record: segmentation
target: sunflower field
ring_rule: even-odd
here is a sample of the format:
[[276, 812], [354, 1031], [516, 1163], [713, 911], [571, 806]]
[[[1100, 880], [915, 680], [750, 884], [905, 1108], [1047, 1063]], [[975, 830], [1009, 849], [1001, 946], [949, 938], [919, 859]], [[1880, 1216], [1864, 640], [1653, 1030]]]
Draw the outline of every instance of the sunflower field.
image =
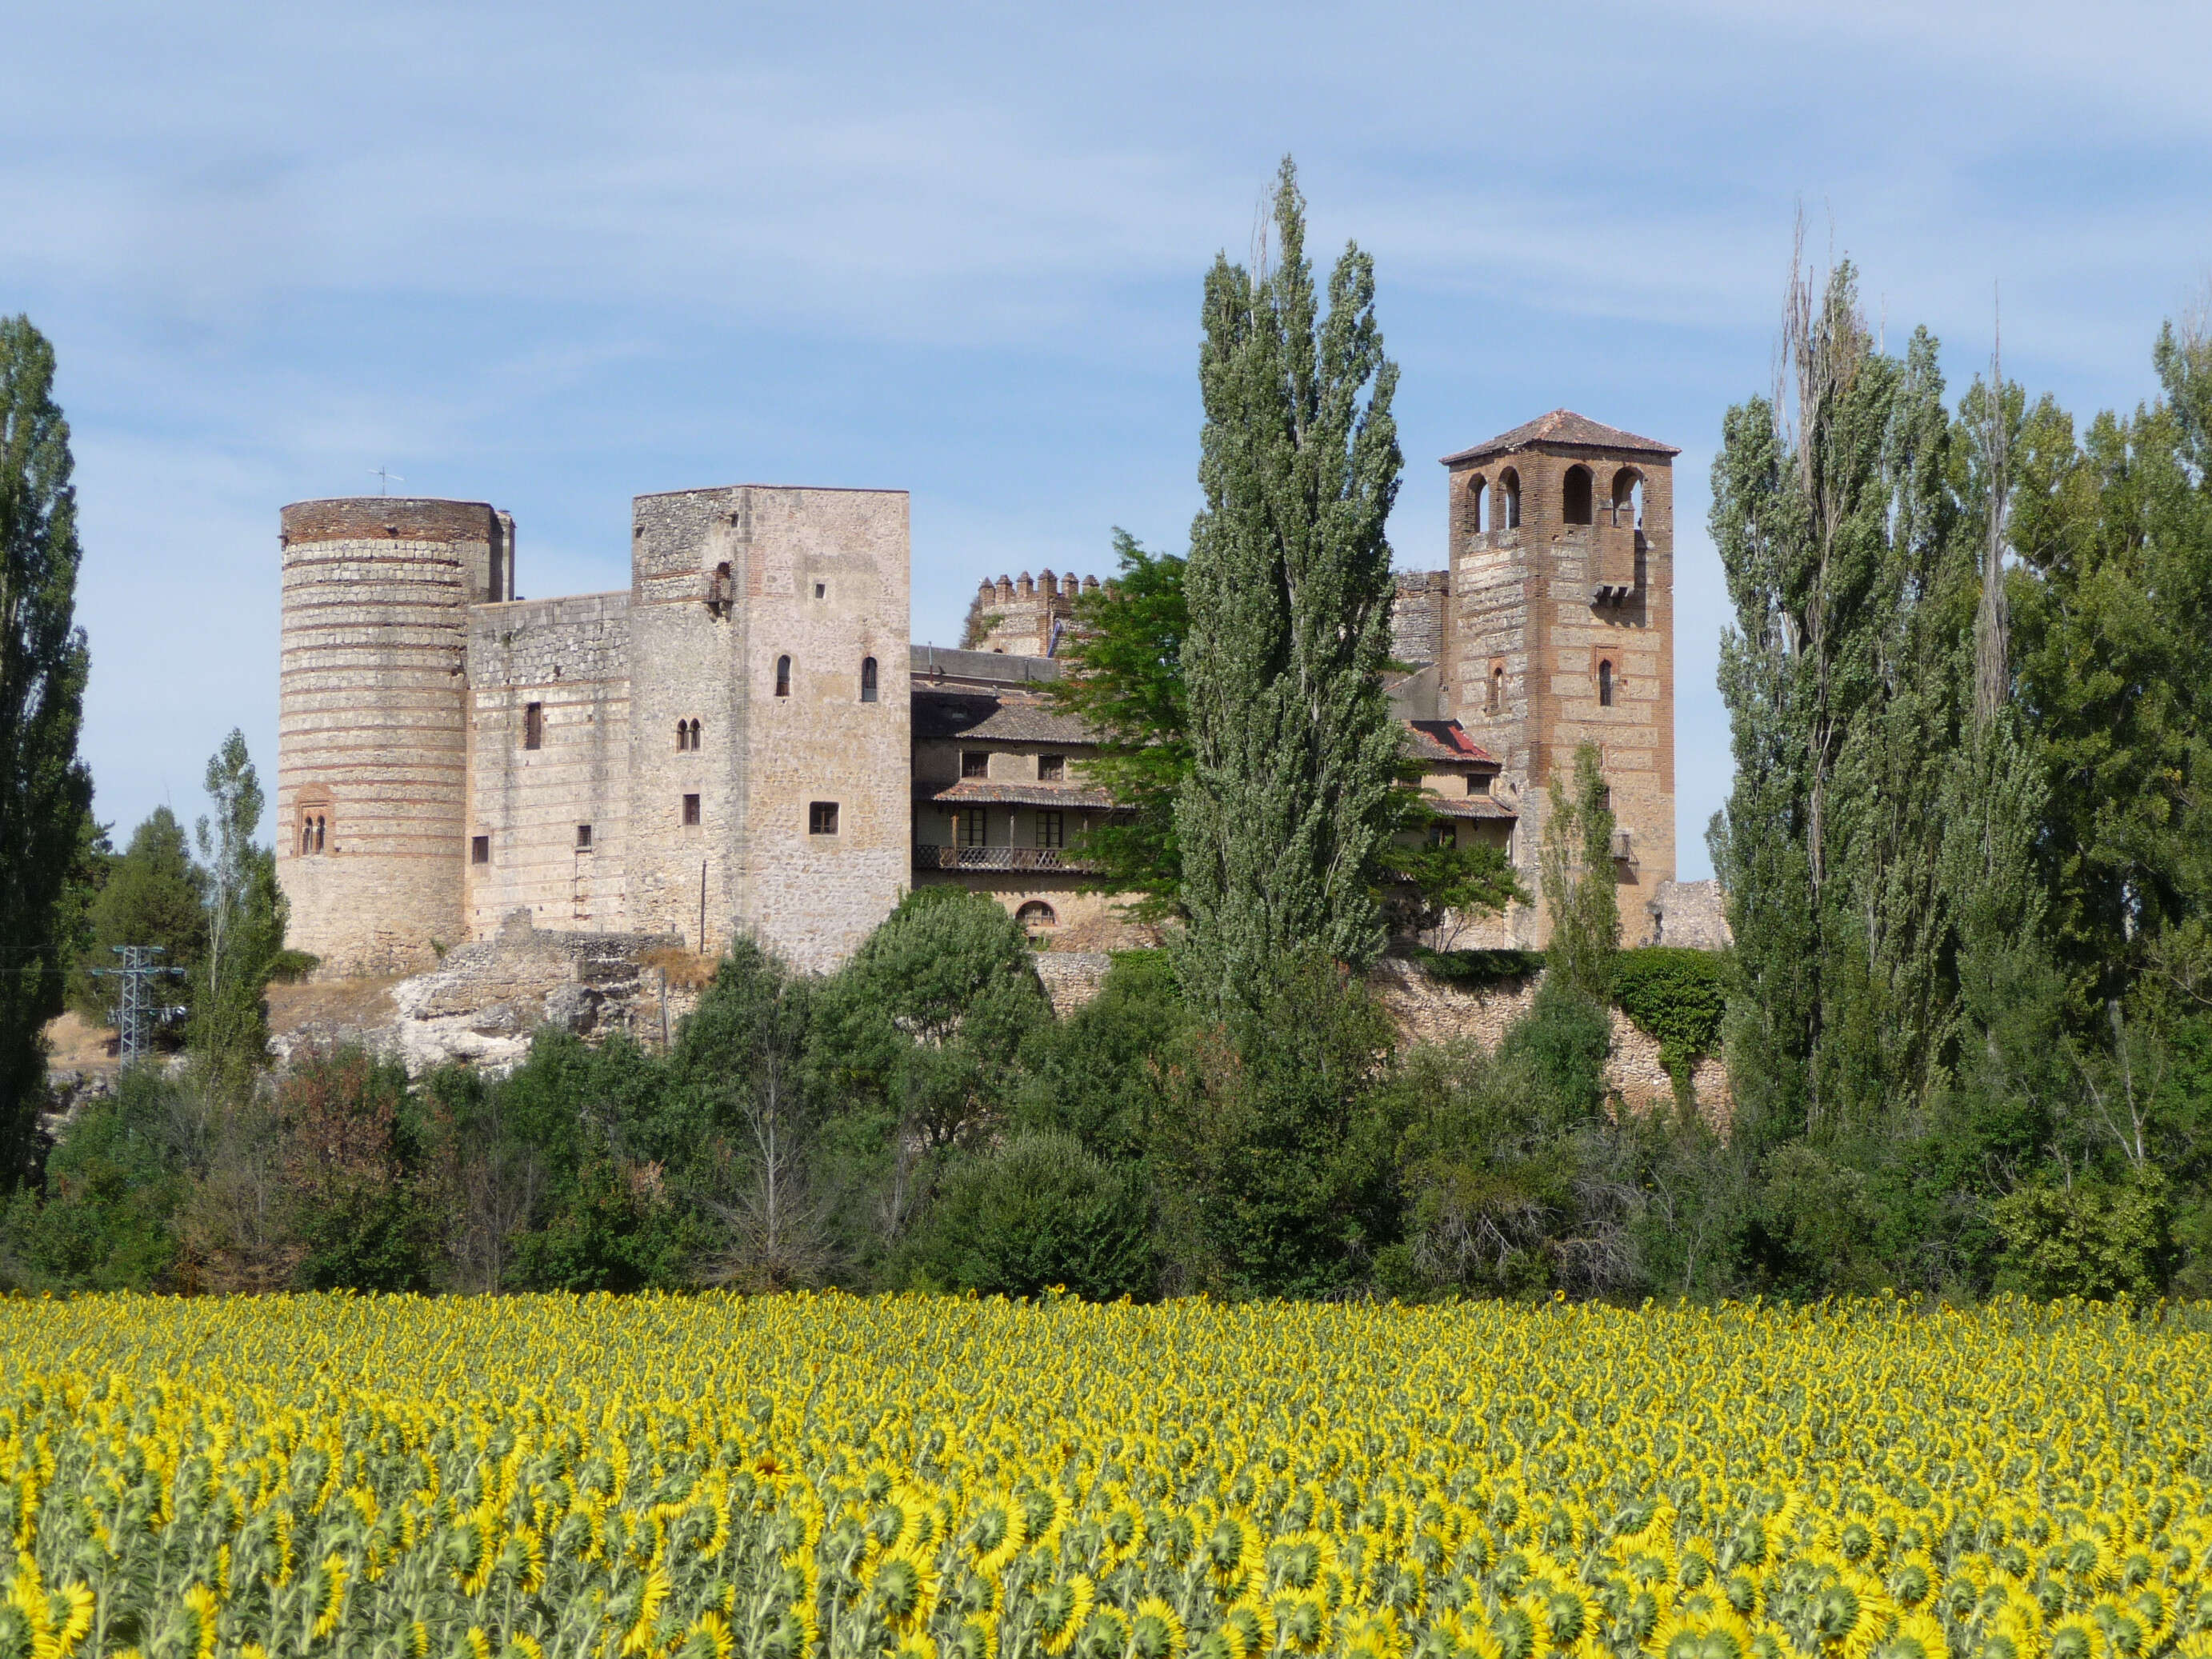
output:
[[1784, 1309], [1168, 1304], [1161, 1306], [828, 1296], [0, 1300], [0, 1659], [337, 1656], [371, 1659], [1266, 1659], [1323, 1655], [1363, 1659], [2212, 1659], [2212, 1311], [2000, 1302], [1971, 1313], [1887, 1300]]

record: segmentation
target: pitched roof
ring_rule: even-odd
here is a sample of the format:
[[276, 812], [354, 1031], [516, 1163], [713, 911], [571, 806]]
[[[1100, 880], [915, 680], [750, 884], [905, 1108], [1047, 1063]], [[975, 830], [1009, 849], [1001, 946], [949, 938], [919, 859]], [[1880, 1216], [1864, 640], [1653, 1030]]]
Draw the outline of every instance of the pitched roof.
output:
[[1045, 743], [1087, 747], [1096, 740], [1080, 720], [1060, 712], [1037, 697], [1012, 693], [935, 691], [916, 687], [912, 694], [913, 732], [917, 738]]
[[1404, 722], [1412, 736], [1411, 750], [1416, 757], [1425, 760], [1481, 763], [1495, 769], [1499, 765], [1493, 757], [1474, 742], [1456, 720], [1416, 720]]
[[933, 787], [926, 783], [916, 786], [915, 795], [919, 800], [950, 806], [990, 805], [1021, 805], [1068, 810], [1112, 811], [1116, 804], [1105, 790], [1080, 785], [1005, 782], [983, 780], [963, 780], [951, 785]]
[[1673, 456], [1680, 453], [1679, 448], [1600, 423], [1567, 410], [1560, 408], [1484, 442], [1442, 459], [1447, 465], [1547, 443]]
[[1430, 810], [1442, 817], [1486, 820], [1517, 820], [1517, 811], [1492, 797], [1482, 796], [1457, 799], [1440, 797], [1431, 794], [1426, 803]]

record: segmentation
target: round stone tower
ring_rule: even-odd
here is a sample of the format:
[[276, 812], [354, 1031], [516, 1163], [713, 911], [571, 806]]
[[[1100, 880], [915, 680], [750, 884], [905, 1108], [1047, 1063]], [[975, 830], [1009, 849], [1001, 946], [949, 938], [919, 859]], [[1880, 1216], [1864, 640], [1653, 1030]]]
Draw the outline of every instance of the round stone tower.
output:
[[468, 685], [465, 653], [469, 605], [512, 597], [513, 520], [485, 503], [364, 496], [295, 503], [282, 509], [282, 634], [276, 816], [277, 876], [290, 904], [289, 944], [319, 956], [327, 975], [416, 971], [464, 935]]

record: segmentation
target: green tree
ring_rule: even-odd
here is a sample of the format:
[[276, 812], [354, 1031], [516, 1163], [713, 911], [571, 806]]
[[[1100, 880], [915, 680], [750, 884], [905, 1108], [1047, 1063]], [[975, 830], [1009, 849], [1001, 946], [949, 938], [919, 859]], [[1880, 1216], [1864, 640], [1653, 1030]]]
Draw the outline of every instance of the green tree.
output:
[[1320, 1296], [1358, 1281], [1378, 1249], [1394, 1243], [1398, 1213], [1393, 1185], [1395, 1130], [1378, 1108], [1393, 1033], [1387, 1017], [1361, 981], [1337, 963], [1313, 954], [1275, 968], [1256, 1006], [1234, 1007], [1226, 1021], [1194, 1027], [1176, 1062], [1152, 1152], [1172, 1253], [1182, 1285], [1246, 1295]]
[[31, 1172], [35, 1123], [45, 1097], [43, 1024], [64, 1006], [67, 974], [78, 948], [65, 901], [81, 867], [90, 816], [91, 779], [76, 752], [88, 653], [73, 611], [79, 562], [69, 427], [52, 396], [55, 361], [51, 345], [25, 317], [0, 319], [0, 1190], [14, 1186]]
[[274, 852], [255, 841], [265, 799], [241, 732], [234, 730], [208, 764], [204, 784], [216, 811], [195, 825], [207, 920], [204, 951], [193, 992], [194, 1013], [187, 1040], [211, 1090], [219, 1099], [235, 1100], [251, 1091], [253, 1078], [267, 1062], [267, 984], [291, 965], [283, 946], [288, 908], [276, 879]]
[[1175, 913], [1181, 902], [1182, 869], [1176, 826], [1176, 805], [1192, 767], [1182, 661], [1188, 623], [1183, 557], [1149, 552], [1125, 532], [1113, 532], [1119, 573], [1113, 581], [1078, 599], [1075, 629], [1062, 647], [1063, 673], [1050, 693], [1060, 708], [1082, 720], [1097, 738], [1097, 748], [1085, 765], [1087, 780], [1108, 792], [1124, 811], [1092, 827], [1084, 844], [1085, 856], [1100, 866], [1091, 890], [1133, 895], [1127, 909], [1138, 920], [1157, 920]]
[[1137, 1167], [1108, 1164], [1067, 1136], [1042, 1133], [1020, 1136], [952, 1171], [939, 1190], [908, 1254], [907, 1272], [931, 1287], [1031, 1297], [1058, 1287], [1093, 1301], [1150, 1297], [1158, 1277], [1148, 1199]]
[[209, 928], [198, 872], [192, 861], [185, 830], [167, 806], [159, 806], [137, 828], [124, 852], [108, 857], [103, 879], [89, 907], [88, 947], [72, 985], [71, 1005], [89, 1024], [109, 1024], [115, 1000], [114, 982], [90, 972], [115, 966], [113, 946], [147, 944], [161, 948], [161, 965], [182, 969], [183, 978], [169, 977], [158, 985], [162, 1002], [189, 1006], [192, 977], [201, 967]]
[[1372, 260], [1348, 245], [1330, 279], [1327, 318], [1319, 315], [1294, 168], [1286, 158], [1273, 196], [1274, 263], [1253, 272], [1218, 257], [1206, 283], [1200, 380], [1205, 411], [1200, 476], [1206, 503], [1194, 523], [1183, 581], [1189, 624], [1183, 654], [1193, 766], [1175, 817], [1188, 917], [1179, 966], [1187, 992], [1205, 1010], [1251, 1003], [1283, 965], [1315, 952], [1363, 967], [1385, 942], [1374, 877], [1396, 819], [1401, 735], [1382, 690], [1394, 590], [1385, 526], [1402, 465], [1390, 406], [1397, 380], [1375, 319]]
[[1620, 945], [1620, 928], [1613, 865], [1614, 820], [1595, 745], [1585, 742], [1577, 747], [1571, 787], [1555, 776], [1550, 784], [1540, 861], [1542, 887], [1552, 933], [1546, 954], [1548, 978], [1603, 1006], [1611, 997], [1613, 960]]

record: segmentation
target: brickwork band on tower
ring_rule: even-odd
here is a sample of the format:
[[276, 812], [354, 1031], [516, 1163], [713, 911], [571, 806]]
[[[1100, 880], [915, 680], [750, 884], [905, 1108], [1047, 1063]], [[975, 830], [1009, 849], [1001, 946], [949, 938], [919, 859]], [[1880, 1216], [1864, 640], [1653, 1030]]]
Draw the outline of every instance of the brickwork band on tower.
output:
[[[960, 651], [909, 645], [909, 513], [905, 492], [739, 485], [637, 497], [628, 590], [531, 602], [516, 599], [514, 521], [486, 503], [375, 497], [296, 503], [283, 509], [277, 863], [296, 941], [334, 975], [415, 972], [452, 946], [524, 921], [535, 929], [665, 935], [709, 956], [748, 933], [804, 969], [840, 963], [915, 883], [953, 883], [995, 895], [1040, 941], [1094, 948], [1128, 939], [1109, 896], [1084, 892], [1083, 834], [1116, 805], [1083, 777], [1091, 738], [1043, 696], [1091, 579], [1045, 572], [981, 583]], [[1674, 872], [1670, 448], [1561, 410], [1449, 458], [1449, 569], [1400, 575], [1391, 691], [1446, 833], [1507, 844], [1534, 892], [1546, 787], [1585, 739], [1599, 745], [1619, 826], [1614, 866], [1629, 941], [1651, 937]], [[1547, 928], [1540, 910], [1492, 922], [1477, 942], [1540, 944]]]

